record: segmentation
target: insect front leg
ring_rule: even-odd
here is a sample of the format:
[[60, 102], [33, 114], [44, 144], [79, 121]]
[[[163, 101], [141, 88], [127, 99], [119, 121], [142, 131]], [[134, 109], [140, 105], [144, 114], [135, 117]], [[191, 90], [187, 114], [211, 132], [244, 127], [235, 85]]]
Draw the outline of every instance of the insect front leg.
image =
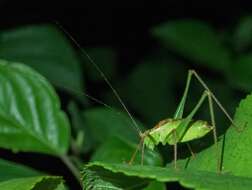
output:
[[141, 165], [145, 164], [144, 163], [144, 154], [145, 146], [143, 142], [142, 144], [142, 148], [141, 151], [142, 149], [141, 154]]
[[141, 137], [140, 141], [137, 146], [137, 147], [131, 157], [130, 161], [127, 163], [130, 165], [134, 162], [137, 152], [141, 149], [142, 149], [141, 154], [141, 165], [143, 165], [144, 153], [144, 140], [146, 136], [144, 133]]

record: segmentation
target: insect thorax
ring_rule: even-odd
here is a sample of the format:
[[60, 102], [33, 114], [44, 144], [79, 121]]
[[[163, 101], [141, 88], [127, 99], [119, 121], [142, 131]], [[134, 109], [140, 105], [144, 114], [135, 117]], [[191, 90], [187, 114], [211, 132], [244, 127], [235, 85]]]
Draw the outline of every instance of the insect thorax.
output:
[[[200, 120], [192, 121], [187, 125], [189, 126], [182, 126], [180, 125], [184, 119], [166, 119], [161, 121], [151, 129], [145, 134], [144, 142], [145, 146], [146, 146], [151, 149], [155, 149], [153, 148], [160, 143], [164, 145], [168, 144], [172, 145], [176, 143], [185, 142], [200, 138], [204, 136], [208, 133], [214, 128], [205, 121]], [[181, 135], [179, 132], [181, 127], [185, 127], [188, 129], [186, 130]]]

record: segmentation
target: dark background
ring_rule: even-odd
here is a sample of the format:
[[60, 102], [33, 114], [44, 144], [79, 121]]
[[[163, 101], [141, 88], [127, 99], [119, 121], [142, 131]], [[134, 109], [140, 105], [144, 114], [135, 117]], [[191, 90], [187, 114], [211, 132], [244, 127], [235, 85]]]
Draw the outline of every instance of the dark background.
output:
[[[251, 9], [248, 5], [242, 5], [239, 3], [220, 3], [194, 2], [192, 3], [180, 1], [171, 1], [158, 5], [158, 1], [153, 4], [157, 5], [164, 8], [108, 8], [102, 5], [97, 2], [96, 8], [91, 7], [88, 3], [84, 6], [90, 8], [63, 8], [72, 6], [79, 7], [75, 3], [53, 5], [50, 3], [42, 4], [41, 2], [35, 3], [37, 7], [41, 5], [47, 8], [22, 8], [21, 3], [15, 3], [12, 1], [1, 1], [0, 24], [0, 29], [6, 29], [29, 24], [48, 23], [59, 22], [76, 40], [82, 47], [106, 46], [111, 47], [117, 51], [118, 57], [119, 71], [121, 75], [127, 75], [127, 72], [134, 68], [135, 64], [139, 64], [139, 60], [157, 47], [157, 42], [150, 37], [148, 33], [151, 27], [163, 22], [176, 19], [187, 18], [191, 18], [201, 20], [210, 24], [218, 30], [230, 28], [236, 23], [241, 16], [249, 14]], [[21, 153], [17, 156], [9, 151], [1, 150], [0, 153], [1, 157], [11, 160], [17, 161], [44, 171], [48, 171], [53, 174], [58, 175], [64, 174], [69, 185], [74, 189], [76, 188], [75, 179], [71, 176], [65, 167], [58, 159], [42, 155], [29, 154], [25, 153]], [[203, 72], [205, 76], [208, 75], [219, 77], [218, 73], [210, 71], [206, 68], [200, 66], [199, 70]], [[192, 66], [189, 62], [188, 67]], [[142, 5], [140, 1], [138, 5]]]
[[[250, 10], [249, 4], [240, 5], [240, 3], [218, 3], [218, 5], [206, 2], [202, 3], [196, 2], [192, 3], [180, 1], [169, 1], [158, 6], [163, 8], [135, 8], [109, 8], [101, 4], [101, 6], [96, 8], [91, 7], [89, 8], [51, 8], [56, 5], [49, 6], [49, 3], [45, 3], [42, 7], [45, 6], [52, 7], [47, 9], [39, 8], [25, 8], [16, 8], [20, 5], [14, 1], [2, 1], [1, 6], [2, 10], [0, 14], [1, 28], [6, 28], [15, 27], [19, 25], [40, 23], [57, 21], [73, 35], [78, 42], [83, 46], [106, 45], [112, 46], [124, 52], [128, 52], [133, 59], [138, 56], [146, 52], [149, 48], [153, 48], [153, 44], [150, 40], [147, 33], [150, 28], [155, 25], [164, 21], [187, 18], [191, 18], [205, 21], [219, 29], [226, 28], [234, 25], [241, 16], [249, 14]], [[62, 7], [67, 7], [64, 3]], [[74, 6], [74, 4], [70, 4], [69, 6]], [[79, 7], [77, 3], [75, 7]], [[89, 7], [88, 2], [86, 7]], [[14, 3], [16, 6], [12, 7]]]

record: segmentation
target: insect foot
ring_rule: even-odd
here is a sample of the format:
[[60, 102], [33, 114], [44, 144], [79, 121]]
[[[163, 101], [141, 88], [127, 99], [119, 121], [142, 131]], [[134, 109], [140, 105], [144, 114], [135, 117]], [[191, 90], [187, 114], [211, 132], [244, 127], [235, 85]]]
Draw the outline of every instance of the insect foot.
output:
[[180, 167], [176, 164], [178, 163], [175, 164], [175, 160], [173, 164], [174, 164], [174, 167], [173, 167], [175, 171], [176, 172], [180, 171]]
[[245, 123], [242, 128], [238, 128], [237, 126], [236, 130], [237, 128], [237, 132], [239, 132], [239, 133], [244, 131], [247, 127], [248, 122], [245, 122]]
[[142, 153], [141, 157], [142, 155], [141, 161], [141, 165], [143, 165], [143, 152], [144, 154], [143, 150], [144, 146], [143, 148], [143, 142], [145, 138], [149, 133], [148, 129], [146, 132], [142, 133], [140, 131], [139, 135], [141, 139], [140, 140], [139, 145], [138, 143], [137, 147], [131, 157], [130, 161], [128, 163], [129, 165], [133, 165], [132, 164], [135, 159], [137, 153], [142, 147]]

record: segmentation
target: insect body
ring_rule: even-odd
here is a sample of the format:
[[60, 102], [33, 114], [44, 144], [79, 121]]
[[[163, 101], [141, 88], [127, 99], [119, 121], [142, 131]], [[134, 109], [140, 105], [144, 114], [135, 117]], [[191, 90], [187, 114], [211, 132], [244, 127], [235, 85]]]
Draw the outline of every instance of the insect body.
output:
[[[137, 152], [142, 148], [142, 158], [141, 162], [143, 165], [143, 155], [145, 146], [152, 149], [160, 143], [164, 145], [168, 144], [174, 146], [174, 167], [177, 168], [176, 164], [177, 158], [177, 144], [180, 143], [187, 142], [203, 137], [211, 131], [213, 132], [214, 142], [216, 146], [217, 156], [217, 171], [220, 172], [221, 170], [221, 164], [220, 160], [221, 154], [220, 156], [218, 152], [217, 137], [216, 129], [214, 112], [213, 107], [213, 100], [223, 112], [230, 121], [235, 128], [236, 128], [231, 118], [227, 112], [215, 96], [199, 76], [194, 70], [189, 70], [185, 89], [181, 100], [173, 117], [174, 118], [167, 119], [160, 121], [157, 125], [150, 129], [142, 133], [140, 130], [139, 135], [141, 139], [139, 144], [137, 148], [130, 159], [129, 164], [133, 163]], [[183, 113], [186, 100], [192, 76], [194, 75], [198, 82], [202, 85], [205, 90], [202, 95], [198, 102], [193, 109], [187, 116], [183, 118]], [[199, 120], [194, 121], [193, 117], [206, 99], [208, 100], [209, 110], [211, 120], [211, 124], [205, 121]], [[191, 149], [189, 144], [187, 144], [192, 154], [194, 155]]]
[[162, 145], [167, 145], [165, 144], [173, 145], [179, 142], [186, 142], [203, 137], [204, 136], [212, 130], [213, 130], [213, 126], [209, 125], [208, 122], [200, 120], [194, 121], [190, 121], [188, 129], [185, 133], [179, 134], [174, 135], [174, 134], [179, 126], [183, 120], [181, 119], [165, 119], [167, 120], [163, 120], [160, 122], [153, 128], [149, 131], [146, 131], [144, 135], [146, 136], [143, 142], [143, 144], [147, 147], [153, 151], [154, 147], [160, 143], [162, 143]]
[[[213, 107], [213, 102], [215, 102], [232, 124], [233, 128], [234, 126], [239, 133], [242, 129], [237, 128], [232, 119], [225, 109], [205, 83], [197, 73], [193, 70], [189, 70], [188, 73], [186, 85], [182, 98], [173, 117], [174, 118], [166, 119], [161, 121], [155, 126], [153, 128], [143, 132], [140, 130], [135, 120], [128, 110], [126, 106], [119, 95], [110, 82], [104, 74], [100, 68], [94, 61], [87, 53], [65, 29], [60, 25], [56, 23], [62, 30], [76, 45], [87, 58], [94, 67], [100, 74], [111, 89], [114, 94], [131, 120], [133, 125], [137, 131], [140, 137], [140, 141], [128, 164], [132, 164], [135, 158], [137, 152], [142, 148], [142, 159], [141, 163], [143, 164], [143, 155], [145, 146], [151, 149], [155, 149], [153, 148], [160, 143], [164, 145], [167, 144], [174, 146], [174, 166], [176, 169], [177, 153], [177, 144], [180, 143], [186, 142], [203, 137], [212, 130], [215, 143], [217, 152], [218, 152], [217, 138], [215, 120], [214, 112]], [[185, 117], [183, 117], [183, 112], [192, 77], [193, 75], [205, 90], [202, 95], [198, 102], [190, 113]], [[211, 120], [211, 124], [209, 124], [205, 121], [198, 120], [194, 121], [193, 117], [206, 99], [208, 100], [209, 110]], [[217, 171], [220, 172], [221, 170], [221, 164], [220, 159], [221, 155], [218, 154], [219, 156], [217, 160]], [[101, 102], [94, 98], [88, 95], [87, 97], [100, 103]], [[188, 147], [193, 155], [193, 153], [188, 143]], [[102, 104], [108, 107], [110, 107], [103, 103]]]

